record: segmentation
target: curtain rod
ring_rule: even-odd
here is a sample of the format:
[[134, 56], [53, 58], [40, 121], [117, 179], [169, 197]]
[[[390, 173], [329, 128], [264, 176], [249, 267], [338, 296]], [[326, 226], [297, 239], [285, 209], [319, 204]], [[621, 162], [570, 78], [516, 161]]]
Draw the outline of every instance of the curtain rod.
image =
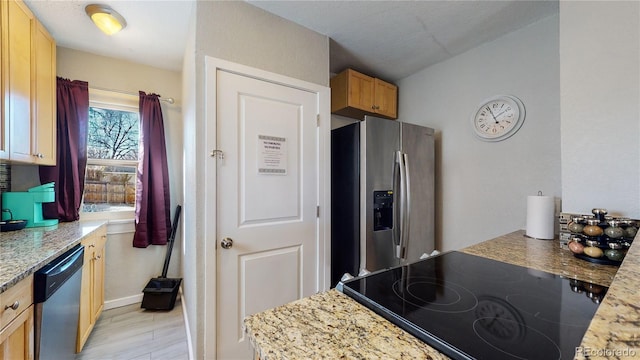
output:
[[[91, 89], [113, 92], [119, 93], [127, 95], [137, 96], [140, 94], [127, 91], [110, 89], [91, 86], [88, 87]], [[170, 97], [166, 98], [162, 97], [160, 97], [159, 101], [163, 101], [168, 103], [169, 104], [174, 104], [175, 102], [174, 98]]]

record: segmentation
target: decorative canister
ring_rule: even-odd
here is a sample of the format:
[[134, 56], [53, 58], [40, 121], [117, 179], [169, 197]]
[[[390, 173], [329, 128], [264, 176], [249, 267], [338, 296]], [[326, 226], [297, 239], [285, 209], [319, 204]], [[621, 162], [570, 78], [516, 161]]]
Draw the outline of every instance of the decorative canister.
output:
[[610, 220], [608, 221], [609, 227], [605, 228], [604, 232], [609, 238], [616, 239], [621, 238], [625, 235], [625, 230], [621, 227], [620, 226], [621, 222], [616, 220]]
[[582, 233], [583, 231], [584, 226], [583, 224], [585, 221], [584, 217], [578, 216], [574, 217], [573, 217], [571, 222], [569, 223], [567, 227], [570, 232], [575, 233]]
[[583, 233], [587, 235], [588, 236], [600, 236], [604, 233], [602, 228], [598, 225], [601, 221], [597, 219], [591, 219], [587, 220], [587, 224], [588, 225], [583, 228]]

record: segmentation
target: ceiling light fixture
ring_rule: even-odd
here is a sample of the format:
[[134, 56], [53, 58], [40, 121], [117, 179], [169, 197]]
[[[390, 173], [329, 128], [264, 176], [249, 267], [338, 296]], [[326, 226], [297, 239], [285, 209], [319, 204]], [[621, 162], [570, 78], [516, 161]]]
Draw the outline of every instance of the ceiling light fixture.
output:
[[107, 5], [91, 4], [84, 7], [87, 14], [98, 28], [107, 35], [112, 35], [125, 28], [127, 24], [124, 18], [117, 12]]

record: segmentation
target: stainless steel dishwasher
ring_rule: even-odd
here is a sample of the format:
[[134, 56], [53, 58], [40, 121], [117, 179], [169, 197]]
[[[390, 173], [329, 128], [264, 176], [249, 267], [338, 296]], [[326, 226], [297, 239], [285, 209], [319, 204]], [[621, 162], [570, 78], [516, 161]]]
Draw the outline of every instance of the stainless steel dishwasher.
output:
[[81, 245], [77, 245], [45, 266], [34, 274], [35, 336], [35, 359], [73, 359], [75, 353], [78, 323], [82, 268], [85, 248]]

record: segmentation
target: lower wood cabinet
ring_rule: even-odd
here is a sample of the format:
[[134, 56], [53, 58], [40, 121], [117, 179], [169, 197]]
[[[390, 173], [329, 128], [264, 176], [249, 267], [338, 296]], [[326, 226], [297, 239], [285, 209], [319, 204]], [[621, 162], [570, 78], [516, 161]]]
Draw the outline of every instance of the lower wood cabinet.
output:
[[77, 347], [77, 352], [81, 351], [96, 323], [104, 307], [104, 278], [105, 272], [106, 234], [106, 226], [102, 226], [93, 233], [86, 237], [80, 242], [85, 246], [84, 259], [84, 263], [82, 271], [82, 279], [80, 303], [80, 310], [78, 324]]
[[33, 305], [31, 305], [17, 317], [8, 325], [0, 331], [0, 359], [4, 360], [25, 359], [34, 359], [34, 330]]
[[29, 359], [34, 359], [34, 334], [33, 289], [33, 276], [30, 276], [0, 295], [0, 360]]

